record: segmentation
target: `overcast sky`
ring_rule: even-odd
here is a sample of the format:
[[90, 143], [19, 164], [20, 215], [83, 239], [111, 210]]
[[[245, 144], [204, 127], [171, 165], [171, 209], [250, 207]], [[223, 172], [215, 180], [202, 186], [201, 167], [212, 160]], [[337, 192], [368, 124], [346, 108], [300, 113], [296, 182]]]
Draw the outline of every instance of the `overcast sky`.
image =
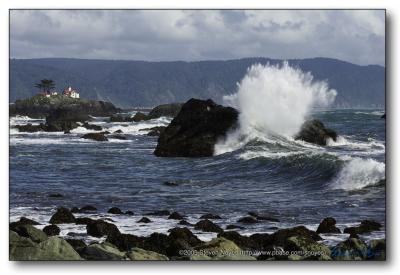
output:
[[153, 61], [230, 59], [248, 57], [263, 57], [287, 59], [294, 58], [325, 57], [335, 58], [359, 64], [377, 64], [384, 65], [385, 53], [385, 16], [383, 10], [367, 11], [335, 11], [331, 10], [319, 11], [279, 11], [275, 10], [265, 11], [254, 10], [224, 11], [215, 10], [207, 11], [178, 10], [156, 11], [98, 11], [94, 10], [86, 11], [65, 10], [61, 11], [32, 11], [12, 10], [10, 18], [11, 58], [68, 57], [73, 58], [144, 60]]

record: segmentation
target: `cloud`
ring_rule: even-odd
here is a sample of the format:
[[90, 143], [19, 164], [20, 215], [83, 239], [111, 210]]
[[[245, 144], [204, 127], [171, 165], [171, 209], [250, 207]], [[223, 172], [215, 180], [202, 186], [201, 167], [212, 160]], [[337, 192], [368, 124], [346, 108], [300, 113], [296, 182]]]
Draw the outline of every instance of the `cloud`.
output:
[[196, 60], [227, 59], [249, 57], [291, 58], [328, 57], [340, 59], [359, 64], [384, 64], [385, 56], [385, 15], [383, 10], [208, 10], [12, 10], [10, 17], [11, 58], [67, 57], [78, 58], [119, 59], [160, 61], [161, 60]]

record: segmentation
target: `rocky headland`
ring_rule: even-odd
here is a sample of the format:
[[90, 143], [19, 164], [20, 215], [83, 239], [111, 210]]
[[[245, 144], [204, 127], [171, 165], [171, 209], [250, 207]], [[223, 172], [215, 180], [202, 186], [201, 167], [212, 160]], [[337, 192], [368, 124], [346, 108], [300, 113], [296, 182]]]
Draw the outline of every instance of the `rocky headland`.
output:
[[[37, 228], [40, 224], [36, 221], [23, 217], [18, 221], [10, 223], [10, 260], [24, 261], [29, 260], [154, 260], [162, 261], [171, 260], [179, 261], [196, 260], [239, 260], [244, 261], [256, 260], [323, 261], [386, 260], [386, 244], [385, 239], [375, 239], [368, 242], [363, 241], [360, 235], [382, 229], [382, 225], [372, 220], [361, 221], [360, 226], [346, 228], [343, 233], [335, 226], [336, 220], [330, 216], [323, 220], [316, 231], [311, 230], [302, 225], [289, 228], [277, 229], [272, 233], [256, 233], [249, 235], [241, 235], [234, 229], [247, 226], [244, 217], [238, 220], [238, 225], [229, 225], [224, 229], [215, 222], [224, 218], [211, 213], [204, 214], [196, 224], [191, 224], [186, 221], [184, 215], [166, 210], [155, 211], [142, 216], [137, 222], [144, 224], [152, 223], [152, 217], [162, 217], [178, 221], [177, 226], [169, 229], [167, 234], [155, 232], [147, 236], [139, 236], [124, 233], [113, 223], [112, 219], [102, 219], [82, 216], [76, 217], [74, 213], [89, 214], [98, 211], [95, 207], [87, 205], [79, 208], [68, 209], [60, 206], [53, 214], [45, 227], [41, 230]], [[86, 235], [100, 239], [96, 241], [85, 242], [80, 235], [69, 233], [65, 236], [60, 237], [60, 224], [73, 224], [86, 226]], [[328, 246], [322, 242], [321, 234], [346, 234], [347, 238], [333, 246]], [[193, 230], [216, 233], [216, 237], [208, 241], [203, 241], [194, 234]], [[115, 206], [108, 210], [110, 215], [120, 215], [131, 216], [134, 212], [128, 211], [123, 211]], [[247, 219], [251, 217], [257, 222], [266, 222], [268, 219], [256, 213], [250, 213]]]

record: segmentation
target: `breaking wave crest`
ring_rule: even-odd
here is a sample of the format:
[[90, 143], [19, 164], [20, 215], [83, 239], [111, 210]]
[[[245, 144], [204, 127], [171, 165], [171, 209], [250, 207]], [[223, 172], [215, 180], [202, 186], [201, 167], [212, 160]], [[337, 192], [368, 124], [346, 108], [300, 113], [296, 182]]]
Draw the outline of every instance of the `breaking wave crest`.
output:
[[291, 137], [296, 134], [312, 109], [315, 107], [325, 107], [331, 104], [335, 99], [337, 92], [329, 88], [327, 82], [314, 80], [312, 75], [290, 66], [287, 61], [280, 65], [268, 65], [255, 64], [248, 69], [246, 75], [238, 85], [238, 90], [236, 94], [231, 95], [224, 97], [225, 104], [232, 106], [239, 110], [239, 129], [229, 134], [226, 139], [217, 143], [214, 149], [216, 155], [235, 150], [241, 147], [253, 138], [264, 138], [270, 136], [282, 136]]
[[364, 188], [370, 186], [377, 185], [381, 181], [385, 179], [385, 164], [372, 159], [353, 158], [346, 162], [344, 166], [340, 172], [337, 176], [332, 182], [332, 188], [335, 189], [352, 190], [356, 190]]

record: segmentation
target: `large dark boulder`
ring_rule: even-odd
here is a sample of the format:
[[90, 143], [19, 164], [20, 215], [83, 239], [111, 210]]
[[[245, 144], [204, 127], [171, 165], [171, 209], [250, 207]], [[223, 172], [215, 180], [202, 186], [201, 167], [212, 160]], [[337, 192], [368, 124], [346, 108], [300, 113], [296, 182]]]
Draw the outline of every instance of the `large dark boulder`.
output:
[[226, 232], [222, 232], [218, 234], [218, 237], [222, 237], [224, 238], [232, 241], [242, 249], [245, 250], [258, 250], [261, 248], [258, 242], [254, 239], [247, 236], [243, 236], [238, 233], [239, 232], [233, 231], [230, 231]]
[[310, 230], [303, 226], [298, 226], [293, 228], [283, 229], [279, 230], [272, 234], [268, 237], [270, 243], [275, 245], [278, 246], [285, 246], [288, 239], [288, 238], [297, 236], [301, 237], [315, 241], [319, 241], [323, 239], [315, 232]]
[[118, 232], [114, 231], [107, 235], [107, 237], [106, 241], [114, 245], [120, 250], [124, 251], [128, 251], [132, 248], [134, 247], [138, 247], [142, 248], [143, 246], [143, 238], [130, 234], [122, 234]]
[[224, 137], [228, 130], [236, 126], [238, 115], [238, 111], [230, 107], [224, 107], [215, 103], [211, 100], [205, 100], [191, 99], [184, 104], [178, 114], [159, 137], [157, 146], [154, 152], [155, 155], [161, 157], [205, 157], [212, 156], [214, 152], [214, 146], [218, 139]]
[[151, 119], [158, 118], [163, 116], [170, 117], [174, 117], [178, 114], [181, 109], [183, 105], [183, 103], [172, 103], [170, 104], [164, 104], [157, 106], [154, 108], [149, 112], [148, 117]]
[[116, 214], [120, 215], [123, 214], [122, 210], [120, 208], [116, 207], [112, 207], [106, 212], [112, 214]]
[[367, 258], [368, 254], [368, 247], [363, 241], [356, 238], [350, 238], [345, 241], [341, 242], [338, 244], [332, 249], [331, 256], [334, 260], [341, 260], [339, 261], [348, 260], [352, 260], [350, 261], [359, 260], [364, 260]]
[[21, 217], [19, 221], [13, 222], [10, 223], [10, 229], [12, 229], [14, 227], [22, 225], [40, 225], [40, 223], [25, 217]]
[[61, 208], [58, 208], [56, 213], [52, 216], [49, 222], [51, 224], [58, 224], [71, 223], [75, 223], [75, 218], [74, 216], [69, 209], [63, 207], [59, 207]]
[[296, 140], [302, 140], [307, 142], [316, 144], [321, 145], [326, 145], [328, 139], [333, 139], [331, 140], [336, 141], [337, 137], [337, 133], [334, 130], [326, 128], [322, 122], [318, 120], [309, 120], [311, 121], [306, 121], [301, 127], [300, 131], [295, 137]]
[[43, 232], [48, 236], [55, 236], [60, 234], [60, 228], [56, 225], [52, 224], [52, 225], [45, 226], [43, 229]]
[[210, 221], [206, 219], [204, 220], [202, 220], [195, 224], [194, 228], [198, 230], [200, 230], [206, 232], [214, 232], [218, 233], [223, 232], [223, 229], [217, 225]]
[[334, 218], [330, 217], [324, 219], [323, 220], [318, 227], [316, 233], [341, 233], [340, 229], [335, 226], [336, 225], [336, 221]]
[[383, 226], [381, 224], [372, 220], [363, 220], [359, 226], [353, 227], [349, 227], [345, 228], [343, 233], [346, 233], [351, 235], [355, 235], [368, 233], [374, 231], [381, 230], [379, 229]]
[[112, 234], [120, 234], [120, 232], [116, 225], [106, 222], [102, 220], [95, 220], [93, 221], [88, 223], [86, 227], [88, 235], [96, 237], [108, 236]]

